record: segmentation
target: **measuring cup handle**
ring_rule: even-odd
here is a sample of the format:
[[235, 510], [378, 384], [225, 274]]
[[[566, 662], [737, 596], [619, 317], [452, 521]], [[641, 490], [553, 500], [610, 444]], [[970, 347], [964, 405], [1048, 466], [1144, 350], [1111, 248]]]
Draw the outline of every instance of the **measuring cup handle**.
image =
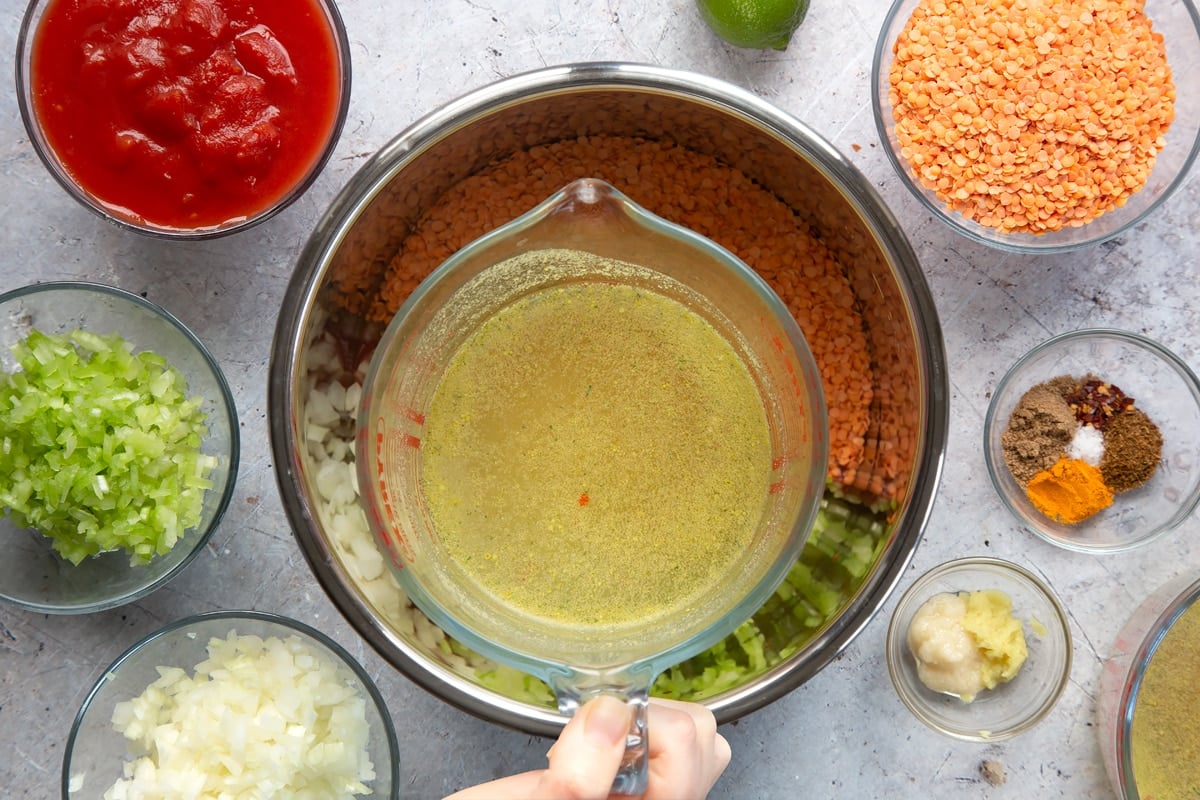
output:
[[648, 784], [648, 739], [647, 712], [649, 696], [649, 682], [638, 681], [631, 683], [610, 683], [582, 685], [569, 679], [562, 682], [554, 681], [560, 711], [565, 714], [572, 715], [587, 702], [602, 695], [612, 695], [625, 703], [629, 712], [629, 728], [626, 738], [626, 747], [619, 770], [613, 781], [610, 793], [615, 795], [632, 796], [644, 794]]
[[630, 709], [630, 729], [626, 737], [626, 749], [618, 772], [614, 779], [611, 793], [621, 795], [641, 795], [646, 791], [648, 782], [648, 744], [647, 715], [648, 695], [641, 695], [637, 697], [626, 697], [626, 704]]

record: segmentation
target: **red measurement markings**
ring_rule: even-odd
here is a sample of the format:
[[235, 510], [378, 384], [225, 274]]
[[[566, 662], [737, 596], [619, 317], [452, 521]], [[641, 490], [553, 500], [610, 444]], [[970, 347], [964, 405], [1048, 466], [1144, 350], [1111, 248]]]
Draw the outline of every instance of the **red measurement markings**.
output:
[[[386, 480], [383, 457], [386, 440], [385, 434], [381, 431], [376, 434], [375, 447], [377, 482], [381, 504], [385, 513], [386, 519], [380, 519], [376, 516], [376, 529], [393, 563], [402, 569], [404, 559], [411, 560], [413, 554], [400, 528], [396, 523], [395, 514]], [[420, 444], [420, 438], [406, 433], [402, 438], [404, 444], [417, 449]], [[380, 427], [384, 425], [381, 417], [377, 422]]]
[[[784, 368], [791, 383], [793, 394], [797, 397], [803, 397], [801, 383], [799, 378], [792, 363], [785, 359], [784, 362]], [[771, 337], [774, 346], [779, 353], [784, 354], [786, 349], [783, 342], [776, 334]]]

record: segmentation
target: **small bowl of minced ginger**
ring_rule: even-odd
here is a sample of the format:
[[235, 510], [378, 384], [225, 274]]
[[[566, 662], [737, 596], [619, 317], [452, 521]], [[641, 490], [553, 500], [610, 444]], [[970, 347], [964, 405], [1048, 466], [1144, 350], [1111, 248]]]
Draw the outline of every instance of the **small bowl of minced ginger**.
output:
[[923, 723], [946, 736], [968, 741], [997, 741], [1013, 737], [1033, 727], [1050, 713], [1070, 678], [1072, 644], [1065, 610], [1049, 587], [1032, 572], [1016, 564], [995, 558], [973, 557], [948, 561], [926, 572], [907, 589], [894, 610], [887, 635], [886, 652], [889, 673], [900, 701]]

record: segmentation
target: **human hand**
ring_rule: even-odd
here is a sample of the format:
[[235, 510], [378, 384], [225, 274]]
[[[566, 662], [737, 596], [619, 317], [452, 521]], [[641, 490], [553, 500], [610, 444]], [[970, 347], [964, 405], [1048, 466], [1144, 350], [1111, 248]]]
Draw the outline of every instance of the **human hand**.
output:
[[[631, 716], [627, 705], [614, 697], [602, 696], [584, 705], [567, 724], [548, 753], [549, 767], [485, 783], [453, 794], [444, 800], [618, 800], [608, 794], [621, 763]], [[648, 708], [648, 787], [640, 800], [703, 800], [731, 760], [729, 743], [717, 731], [714, 715], [702, 705], [652, 698]]]

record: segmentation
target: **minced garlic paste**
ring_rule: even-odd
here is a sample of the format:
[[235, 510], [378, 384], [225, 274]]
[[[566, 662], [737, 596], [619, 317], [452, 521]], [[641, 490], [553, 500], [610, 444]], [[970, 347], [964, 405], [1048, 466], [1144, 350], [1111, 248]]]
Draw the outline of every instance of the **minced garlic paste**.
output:
[[966, 593], [943, 593], [935, 595], [925, 602], [911, 621], [907, 636], [909, 647], [916, 661], [919, 678], [925, 686], [934, 691], [957, 695], [965, 702], [972, 702], [980, 691], [992, 688], [1015, 677], [1026, 659], [1028, 651], [1021, 622], [1013, 616], [1011, 598], [1000, 590], [983, 590]]

